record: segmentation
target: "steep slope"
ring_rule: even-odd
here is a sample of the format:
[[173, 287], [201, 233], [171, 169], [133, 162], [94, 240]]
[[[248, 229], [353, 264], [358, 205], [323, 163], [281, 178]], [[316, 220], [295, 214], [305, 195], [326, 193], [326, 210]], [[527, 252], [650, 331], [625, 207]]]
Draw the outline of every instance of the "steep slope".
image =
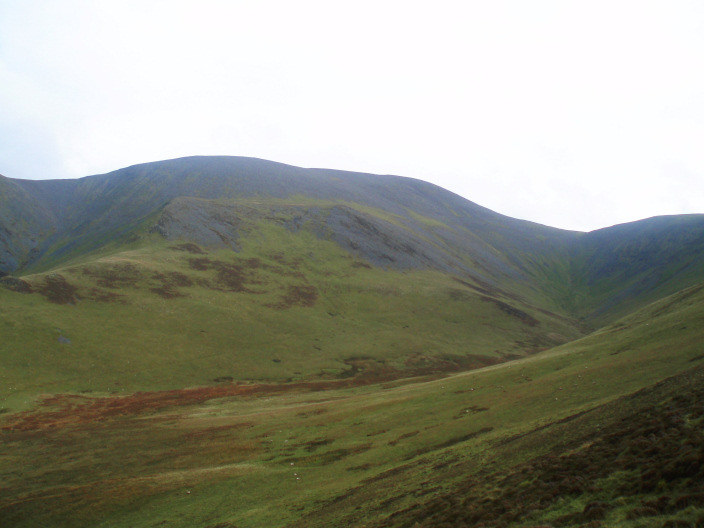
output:
[[676, 292], [701, 280], [704, 275], [704, 215], [683, 215], [679, 216], [657, 217], [637, 222], [615, 226], [585, 234], [574, 247], [574, 254], [571, 260], [571, 299], [574, 309], [598, 325], [654, 300]]
[[0, 176], [0, 275], [21, 270], [28, 262], [38, 258], [39, 247], [42, 241], [51, 235], [56, 229], [56, 219], [52, 213], [41, 206], [32, 193], [27, 191], [21, 184], [14, 180]]
[[[449, 262], [446, 255], [432, 256], [415, 262], [404, 256], [402, 266], [424, 267], [482, 274], [488, 282], [509, 277], [530, 284], [530, 271], [520, 253], [537, 254], [550, 253], [574, 234], [508, 218], [490, 211], [431, 184], [403, 177], [383, 176], [318, 169], [304, 169], [252, 158], [216, 157], [193, 157], [134, 166], [105, 175], [84, 178], [75, 182], [51, 182], [71, 196], [71, 205], [63, 208], [64, 214], [60, 217], [61, 229], [42, 243], [39, 257], [29, 264], [28, 271], [45, 270], [127, 235], [139, 223], [177, 198], [190, 197], [206, 199], [287, 198], [294, 196], [373, 208], [393, 218], [395, 224], [414, 234], [416, 239], [425, 238], [451, 252]], [[398, 232], [382, 232], [388, 240], [393, 240]], [[29, 191], [29, 182], [17, 182]]]

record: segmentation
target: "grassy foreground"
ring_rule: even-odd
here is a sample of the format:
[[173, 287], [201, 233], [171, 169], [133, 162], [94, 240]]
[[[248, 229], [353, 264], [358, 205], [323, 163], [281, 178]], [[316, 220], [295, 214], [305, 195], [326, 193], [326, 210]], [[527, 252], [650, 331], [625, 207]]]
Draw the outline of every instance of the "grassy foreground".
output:
[[[280, 382], [255, 381], [200, 384], [194, 378], [191, 388], [172, 387], [164, 380], [164, 390], [134, 392], [129, 384], [96, 393], [70, 391], [70, 377], [57, 376], [52, 395], [0, 415], [0, 517], [7, 526], [197, 527], [218, 528], [277, 526], [570, 526], [697, 526], [704, 517], [702, 430], [702, 321], [704, 317], [704, 287], [699, 285], [657, 302], [585, 338], [528, 357], [467, 372], [378, 381], [360, 376]], [[156, 376], [141, 365], [133, 370], [136, 376]], [[75, 323], [71, 346], [78, 340], [80, 324]]]

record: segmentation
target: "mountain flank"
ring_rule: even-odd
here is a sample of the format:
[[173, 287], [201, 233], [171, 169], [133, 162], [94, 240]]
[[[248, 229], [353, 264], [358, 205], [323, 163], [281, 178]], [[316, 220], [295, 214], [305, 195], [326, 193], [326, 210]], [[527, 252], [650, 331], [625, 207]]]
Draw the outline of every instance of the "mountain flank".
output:
[[703, 375], [702, 322], [704, 315], [704, 214], [658, 217], [586, 233], [560, 230], [500, 215], [431, 184], [408, 178], [300, 168], [251, 158], [195, 157], [145, 164], [71, 181], [27, 181], [0, 177], [0, 445], [0, 518], [7, 526], [180, 528], [481, 526], [490, 527], [695, 527], [704, 525]]
[[238, 241], [246, 231], [252, 233], [254, 218], [278, 222], [291, 231], [306, 229], [335, 242], [351, 254], [376, 267], [399, 270], [430, 269], [509, 290], [522, 297], [539, 297], [541, 306], [577, 318], [600, 323], [699, 281], [704, 271], [704, 215], [656, 218], [588, 233], [564, 231], [500, 215], [431, 184], [409, 178], [374, 175], [322, 169], [305, 169], [258, 159], [234, 157], [192, 157], [133, 166], [107, 174], [74, 180], [40, 181], [0, 179], [0, 273], [19, 275], [46, 270], [112, 247], [112, 252], [142, 236], [145, 229], [171, 240], [181, 239], [208, 247], [227, 247], [238, 252]]

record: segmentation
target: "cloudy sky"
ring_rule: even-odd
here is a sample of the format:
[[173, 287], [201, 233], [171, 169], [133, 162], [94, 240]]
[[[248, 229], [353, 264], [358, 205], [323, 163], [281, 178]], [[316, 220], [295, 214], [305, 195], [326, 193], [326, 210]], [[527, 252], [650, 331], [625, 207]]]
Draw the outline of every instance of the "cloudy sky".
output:
[[589, 230], [661, 214], [704, 213], [704, 2], [677, 0], [534, 0], [394, 1], [228, 0], [0, 0], [0, 174], [21, 179], [72, 178], [110, 171], [138, 163], [192, 155], [217, 154], [251, 156], [307, 167], [321, 167], [408, 176], [430, 181], [500, 213], [566, 229]]

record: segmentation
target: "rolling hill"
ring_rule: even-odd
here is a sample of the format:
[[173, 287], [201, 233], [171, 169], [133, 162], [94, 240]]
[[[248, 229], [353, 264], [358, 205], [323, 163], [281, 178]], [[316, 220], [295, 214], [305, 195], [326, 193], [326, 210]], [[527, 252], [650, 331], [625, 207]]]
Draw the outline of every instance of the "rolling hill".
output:
[[[687, 470], [664, 471], [675, 445], [696, 445], [700, 413], [693, 397], [676, 400], [684, 391], [699, 394], [704, 270], [704, 215], [658, 217], [586, 233], [560, 230], [500, 215], [436, 186], [409, 178], [301, 168], [252, 158], [194, 157], [139, 165], [77, 180], [31, 181], [0, 177], [0, 433], [9, 449], [0, 462], [0, 515], [16, 526], [296, 526], [531, 525], [577, 526], [593, 521], [633, 527], [673, 521], [699, 523], [704, 501], [699, 502], [700, 451], [688, 452]], [[546, 489], [539, 482], [571, 476], [579, 465], [585, 477]], [[649, 434], [668, 438], [661, 449], [644, 446]], [[649, 415], [666, 431], [645, 433]], [[648, 456], [655, 476], [639, 469]], [[636, 425], [623, 425], [629, 415], [643, 417]], [[625, 486], [631, 480], [657, 485]]]

